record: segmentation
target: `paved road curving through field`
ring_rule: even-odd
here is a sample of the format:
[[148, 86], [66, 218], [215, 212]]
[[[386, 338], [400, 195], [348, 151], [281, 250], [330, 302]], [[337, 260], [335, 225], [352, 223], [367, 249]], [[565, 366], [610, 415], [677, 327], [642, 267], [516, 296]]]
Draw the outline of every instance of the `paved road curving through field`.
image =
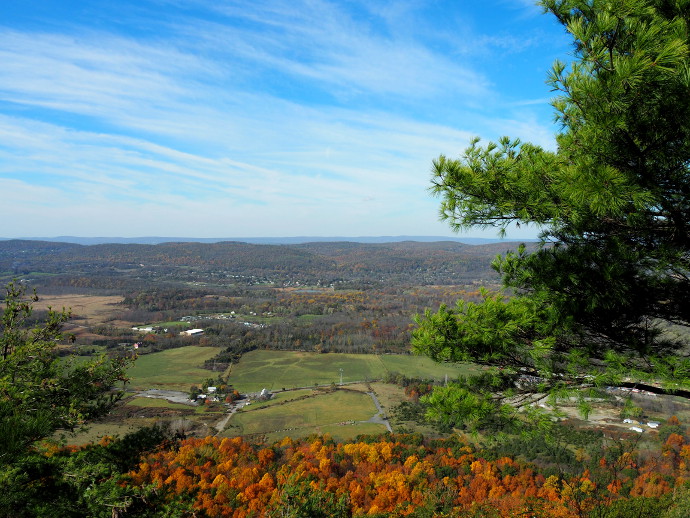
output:
[[391, 426], [388, 420], [385, 416], [385, 414], [375, 393], [373, 392], [366, 392], [372, 399], [377, 409], [377, 414], [375, 415], [366, 422], [381, 424], [385, 425], [388, 431], [391, 432], [393, 431]]

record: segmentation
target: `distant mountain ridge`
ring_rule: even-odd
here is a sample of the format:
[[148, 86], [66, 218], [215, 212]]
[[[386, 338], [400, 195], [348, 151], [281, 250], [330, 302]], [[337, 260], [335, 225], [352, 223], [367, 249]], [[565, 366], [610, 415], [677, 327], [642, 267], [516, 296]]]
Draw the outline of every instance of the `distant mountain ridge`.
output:
[[[299, 244], [260, 244], [232, 241], [208, 243], [200, 242], [165, 242], [157, 244], [122, 243], [84, 244], [65, 242], [14, 239], [0, 241], [0, 278], [8, 280], [20, 277], [48, 280], [46, 273], [53, 282], [69, 278], [85, 285], [112, 286], [134, 281], [140, 284], [167, 282], [206, 282], [212, 279], [226, 284], [238, 278], [248, 279], [251, 283], [308, 284], [327, 285], [349, 283], [462, 284], [497, 278], [497, 273], [489, 266], [496, 255], [518, 247], [519, 242], [500, 241], [471, 244], [448, 240], [430, 242], [408, 241], [365, 243], [346, 241], [310, 242]], [[529, 248], [539, 246], [535, 243], [525, 243]]]
[[447, 236], [333, 236], [329, 237], [311, 236], [271, 237], [239, 237], [217, 238], [171, 237], [150, 236], [132, 237], [91, 237], [69, 236], [58, 236], [56, 237], [30, 237], [8, 238], [0, 237], [0, 241], [15, 240], [23, 240], [68, 243], [84, 245], [109, 244], [157, 244], [175, 242], [204, 243], [237, 242], [256, 244], [299, 244], [324, 242], [387, 243], [410, 241], [417, 242], [431, 242], [448, 241], [474, 245], [507, 242], [534, 242], [538, 239], [501, 239]]

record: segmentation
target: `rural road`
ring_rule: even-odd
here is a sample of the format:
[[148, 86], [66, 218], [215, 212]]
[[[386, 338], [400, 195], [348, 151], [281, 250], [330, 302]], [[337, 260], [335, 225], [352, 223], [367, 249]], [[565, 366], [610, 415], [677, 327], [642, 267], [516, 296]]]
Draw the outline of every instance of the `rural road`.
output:
[[217, 435], [222, 432], [225, 428], [227, 424], [230, 419], [238, 409], [240, 409], [246, 405], [246, 401], [240, 400], [235, 405], [231, 406], [229, 410], [219, 422], [215, 426], [217, 431]]
[[366, 392], [372, 399], [377, 409], [377, 414], [365, 422], [384, 424], [389, 432], [393, 431], [391, 426], [389, 422], [385, 416], [384, 411], [380, 404], [379, 400], [374, 392]]

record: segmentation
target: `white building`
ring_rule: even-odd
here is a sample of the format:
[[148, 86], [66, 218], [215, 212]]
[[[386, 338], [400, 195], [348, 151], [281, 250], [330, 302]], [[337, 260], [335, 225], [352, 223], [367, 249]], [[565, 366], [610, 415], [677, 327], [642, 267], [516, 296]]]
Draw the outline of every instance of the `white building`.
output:
[[191, 329], [189, 330], [183, 331], [179, 334], [181, 335], [192, 336], [198, 336], [203, 335], [204, 331], [203, 329]]

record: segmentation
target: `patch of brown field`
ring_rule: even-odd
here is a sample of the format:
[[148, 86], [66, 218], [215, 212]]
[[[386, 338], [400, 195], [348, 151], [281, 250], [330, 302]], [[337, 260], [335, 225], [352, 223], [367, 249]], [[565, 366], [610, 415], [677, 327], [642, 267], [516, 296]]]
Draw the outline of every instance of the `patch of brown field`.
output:
[[77, 341], [82, 341], [86, 340], [91, 341], [101, 339], [106, 339], [110, 337], [108, 337], [90, 332], [87, 328], [80, 326], [67, 324], [63, 326], [63, 332], [68, 333], [74, 336]]
[[68, 295], [41, 296], [38, 301], [34, 303], [34, 308], [38, 310], [44, 310], [51, 306], [53, 310], [71, 309], [73, 320], [86, 320], [91, 325], [103, 323], [111, 319], [114, 314], [119, 311], [123, 307], [118, 305], [123, 301], [123, 297], [119, 296], [107, 296], [77, 295]]

